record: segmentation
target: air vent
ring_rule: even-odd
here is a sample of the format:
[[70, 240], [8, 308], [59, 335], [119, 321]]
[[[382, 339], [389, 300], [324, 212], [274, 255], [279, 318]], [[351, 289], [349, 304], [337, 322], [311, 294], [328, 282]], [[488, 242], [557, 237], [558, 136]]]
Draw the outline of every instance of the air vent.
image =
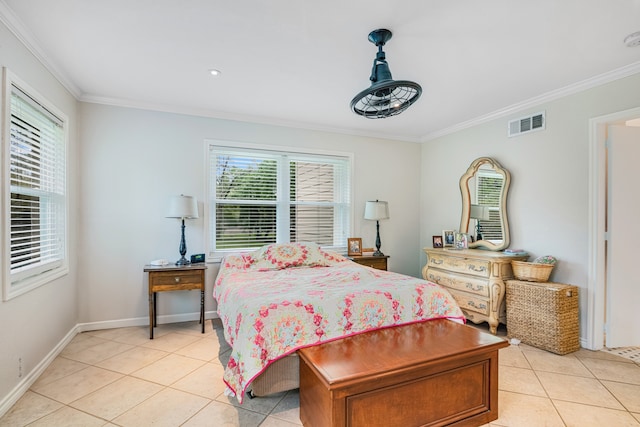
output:
[[541, 112], [533, 115], [513, 120], [508, 123], [508, 136], [510, 137], [519, 135], [531, 132], [545, 129], [545, 112]]

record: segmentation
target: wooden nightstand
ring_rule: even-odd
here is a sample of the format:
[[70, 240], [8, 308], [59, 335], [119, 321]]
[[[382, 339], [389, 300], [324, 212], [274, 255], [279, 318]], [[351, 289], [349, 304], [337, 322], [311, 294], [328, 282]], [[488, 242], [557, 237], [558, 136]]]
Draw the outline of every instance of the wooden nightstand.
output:
[[348, 258], [359, 264], [377, 269], [384, 270], [388, 270], [387, 263], [387, 259], [390, 257], [385, 255], [381, 256], [370, 256], [353, 256]]
[[156, 292], [163, 292], [199, 289], [201, 292], [200, 315], [200, 322], [202, 325], [202, 333], [205, 333], [204, 311], [205, 273], [207, 267], [204, 263], [198, 264], [191, 264], [184, 266], [177, 266], [173, 264], [162, 266], [145, 265], [144, 271], [149, 273], [149, 285], [148, 289], [149, 299], [149, 317], [150, 339], [153, 339], [153, 329], [156, 325]]

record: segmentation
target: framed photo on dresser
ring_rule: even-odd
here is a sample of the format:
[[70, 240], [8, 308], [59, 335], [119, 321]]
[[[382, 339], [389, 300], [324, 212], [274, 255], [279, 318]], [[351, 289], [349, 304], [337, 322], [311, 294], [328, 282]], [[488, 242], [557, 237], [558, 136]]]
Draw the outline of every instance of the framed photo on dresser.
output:
[[433, 248], [442, 248], [443, 246], [443, 236], [441, 235], [434, 235], [433, 237], [432, 235]]
[[443, 230], [442, 234], [443, 246], [444, 247], [454, 247], [455, 243], [455, 230]]

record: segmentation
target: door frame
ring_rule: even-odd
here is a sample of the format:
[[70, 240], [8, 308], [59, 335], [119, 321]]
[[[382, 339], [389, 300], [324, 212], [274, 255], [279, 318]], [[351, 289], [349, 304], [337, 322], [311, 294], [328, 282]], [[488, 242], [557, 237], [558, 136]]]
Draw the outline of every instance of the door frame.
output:
[[607, 188], [607, 158], [606, 153], [607, 125], [616, 124], [640, 117], [640, 107], [631, 109], [592, 118], [589, 121], [589, 214], [588, 224], [589, 230], [587, 301], [587, 326], [585, 347], [592, 350], [598, 350], [604, 347], [605, 328], [606, 272], [605, 244]]

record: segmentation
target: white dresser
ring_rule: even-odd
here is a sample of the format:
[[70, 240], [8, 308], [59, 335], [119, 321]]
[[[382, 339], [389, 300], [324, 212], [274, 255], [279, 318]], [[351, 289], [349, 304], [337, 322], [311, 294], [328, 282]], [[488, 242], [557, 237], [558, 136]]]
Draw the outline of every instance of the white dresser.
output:
[[527, 260], [528, 255], [505, 255], [504, 253], [478, 249], [464, 249], [460, 250], [444, 248], [424, 248], [428, 260], [421, 273], [425, 279], [439, 284], [446, 288], [453, 296], [463, 311], [467, 319], [475, 323], [486, 321], [490, 324], [490, 332], [495, 334], [499, 323], [506, 323], [505, 292], [505, 280], [513, 278], [511, 260]]

